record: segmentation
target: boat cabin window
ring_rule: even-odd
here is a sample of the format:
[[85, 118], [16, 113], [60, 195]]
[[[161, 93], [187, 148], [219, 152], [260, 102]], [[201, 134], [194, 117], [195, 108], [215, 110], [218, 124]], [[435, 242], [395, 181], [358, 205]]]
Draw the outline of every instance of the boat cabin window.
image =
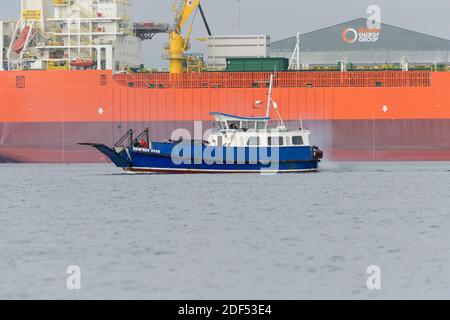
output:
[[244, 130], [255, 130], [256, 126], [256, 122], [254, 121], [242, 121], [242, 127], [240, 127]]
[[258, 137], [249, 137], [248, 142], [248, 146], [259, 146], [260, 144], [260, 138]]
[[228, 121], [228, 128], [231, 130], [236, 130], [241, 128], [241, 124], [240, 121]]
[[223, 147], [223, 138], [220, 134], [218, 137], [217, 135], [217, 146], [221, 147], [222, 145]]
[[223, 130], [227, 127], [224, 127], [224, 123], [220, 122], [217, 122], [217, 126], [219, 130]]
[[295, 145], [302, 145], [304, 144], [303, 137], [301, 136], [293, 136], [292, 139], [292, 144]]
[[269, 137], [268, 140], [268, 145], [271, 146], [282, 146], [284, 145], [284, 141], [283, 137]]
[[259, 121], [258, 123], [257, 121], [257, 130], [261, 130], [266, 129], [267, 125], [267, 123], [263, 121]]

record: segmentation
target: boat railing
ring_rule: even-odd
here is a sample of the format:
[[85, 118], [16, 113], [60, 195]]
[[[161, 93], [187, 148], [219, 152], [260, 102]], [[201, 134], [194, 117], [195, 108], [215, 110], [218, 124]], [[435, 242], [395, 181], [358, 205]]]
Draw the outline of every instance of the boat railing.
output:
[[[134, 146], [137, 142], [138, 144], [141, 139], [145, 139], [148, 145], [150, 142], [150, 133], [149, 128], [146, 128], [143, 132], [138, 135], [138, 136], [134, 137], [134, 130], [131, 129], [126, 132], [114, 145], [115, 148], [126, 147]], [[124, 143], [127, 141], [126, 145]]]
[[144, 140], [147, 144], [148, 147], [150, 144], [150, 139], [149, 132], [150, 134], [149, 128], [146, 128], [145, 130], [134, 139], [133, 144], [137, 143], [141, 143], [140, 142], [143, 138]]
[[129, 129], [114, 145], [114, 147], [118, 148], [119, 147], [125, 147], [123, 143], [128, 139], [129, 143], [126, 145], [128, 146], [132, 144], [134, 140], [133, 138], [134, 132], [132, 129]]

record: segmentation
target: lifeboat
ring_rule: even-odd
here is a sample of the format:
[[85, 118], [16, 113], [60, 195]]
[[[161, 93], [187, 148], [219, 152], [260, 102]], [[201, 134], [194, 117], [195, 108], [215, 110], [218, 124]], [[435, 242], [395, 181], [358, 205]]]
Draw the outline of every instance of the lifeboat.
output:
[[95, 64], [93, 60], [85, 60], [78, 58], [79, 59], [73, 60], [70, 63], [70, 65], [73, 67], [90, 67]]
[[12, 49], [15, 53], [19, 54], [23, 51], [26, 41], [30, 28], [29, 26], [26, 26], [20, 33], [18, 37], [13, 44]]

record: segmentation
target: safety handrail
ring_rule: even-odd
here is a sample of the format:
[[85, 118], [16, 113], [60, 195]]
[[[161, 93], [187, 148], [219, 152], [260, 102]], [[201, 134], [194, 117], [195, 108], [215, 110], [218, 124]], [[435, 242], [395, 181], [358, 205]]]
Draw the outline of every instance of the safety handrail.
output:
[[133, 144], [134, 140], [133, 138], [134, 132], [131, 128], [130, 130], [128, 130], [126, 134], [121, 137], [115, 144], [114, 146], [117, 147], [121, 147], [124, 141], [128, 138], [130, 138], [128, 146]]
[[141, 139], [145, 137], [146, 138], [146, 142], [149, 144], [150, 144], [149, 129], [150, 128], [146, 128], [145, 130], [134, 139], [133, 143], [139, 142], [140, 140]]

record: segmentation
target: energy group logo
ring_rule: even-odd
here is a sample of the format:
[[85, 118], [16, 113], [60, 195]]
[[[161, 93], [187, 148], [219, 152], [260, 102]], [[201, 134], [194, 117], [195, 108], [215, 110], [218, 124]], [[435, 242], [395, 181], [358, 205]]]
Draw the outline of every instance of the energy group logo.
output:
[[358, 31], [353, 28], [348, 28], [344, 30], [342, 34], [342, 38], [345, 43], [350, 43], [348, 44], [354, 43], [357, 41], [358, 37]]
[[365, 43], [377, 42], [379, 39], [380, 33], [380, 29], [374, 29], [362, 28], [358, 29], [350, 28], [345, 28], [342, 34], [342, 39], [345, 43], [352, 44], [356, 42]]

